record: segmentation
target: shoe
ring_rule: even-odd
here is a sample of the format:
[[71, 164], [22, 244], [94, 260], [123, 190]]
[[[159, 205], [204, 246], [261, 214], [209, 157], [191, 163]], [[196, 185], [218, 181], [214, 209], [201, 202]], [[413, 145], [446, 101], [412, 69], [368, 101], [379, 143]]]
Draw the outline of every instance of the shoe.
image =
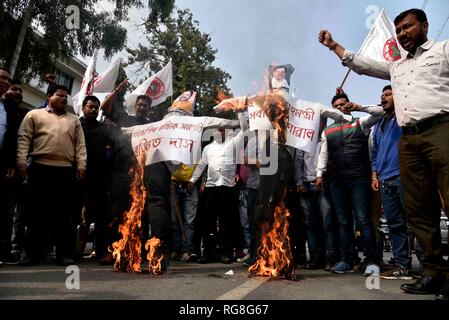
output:
[[55, 264], [61, 266], [66, 266], [73, 265], [75, 262], [75, 260], [71, 258], [67, 257], [60, 257], [55, 260]]
[[[379, 264], [380, 269], [381, 273], [388, 271], [389, 271], [393, 270], [397, 268], [397, 265], [391, 265], [390, 263], [386, 263], [383, 261], [382, 260]], [[408, 268], [406, 269], [410, 269], [412, 268]]]
[[324, 267], [324, 271], [326, 271], [330, 272], [332, 267], [336, 264], [335, 258], [331, 257], [327, 257], [326, 260], [325, 266]]
[[18, 265], [21, 266], [32, 266], [37, 265], [41, 262], [39, 260], [26, 257], [26, 258], [22, 259], [24, 260], [19, 261]]
[[387, 270], [387, 271], [381, 273], [380, 276], [381, 279], [392, 280], [411, 280], [414, 278], [411, 276], [411, 272], [410, 270], [400, 266], [397, 266], [397, 267], [391, 270]]
[[396, 262], [394, 257], [391, 257], [387, 262], [386, 264], [394, 266], [396, 266]]
[[170, 256], [170, 259], [173, 261], [179, 261], [181, 256], [175, 251], [173, 251]]
[[[11, 255], [2, 260], [4, 265], [15, 265], [19, 263], [20, 261], [20, 257], [16, 255]], [[0, 264], [1, 266], [1, 262]]]
[[325, 265], [322, 261], [321, 259], [312, 259], [312, 261], [311, 259], [306, 267], [305, 267], [306, 269], [315, 270], [321, 269], [325, 267]]
[[245, 252], [242, 250], [237, 250], [235, 253], [235, 259], [237, 260], [242, 258], [246, 256]]
[[224, 264], [231, 264], [233, 261], [233, 259], [228, 256], [224, 255], [223, 254], [220, 258], [220, 262]]
[[243, 266], [248, 268], [252, 266], [253, 264], [254, 266], [255, 260], [253, 259], [251, 259], [251, 256], [247, 261], [243, 263]]
[[189, 252], [184, 252], [181, 257], [180, 260], [180, 261], [185, 262], [190, 262], [191, 260], [191, 256]]
[[116, 262], [115, 261], [113, 257], [112, 253], [109, 253], [104, 256], [104, 257], [100, 259], [99, 264], [102, 265], [112, 265]]
[[243, 257], [237, 259], [237, 262], [242, 263], [248, 261], [250, 259], [250, 255], [248, 254]]
[[422, 278], [424, 275], [422, 269], [419, 270], [410, 272], [412, 273], [411, 274], [412, 278], [417, 280]]
[[347, 263], [343, 261], [339, 262], [334, 266], [331, 268], [331, 272], [339, 274], [352, 273], [354, 273], [354, 271], [351, 266]]
[[360, 273], [362, 269], [363, 271], [364, 269], [364, 265], [361, 263], [356, 263], [354, 264], [352, 270], [353, 268], [354, 272]]
[[447, 280], [446, 280], [444, 284], [442, 289], [441, 290], [436, 296], [436, 300], [440, 300], [447, 301], [449, 300], [449, 279]]
[[295, 268], [305, 268], [307, 264], [307, 261], [302, 259], [297, 260], [299, 261], [294, 261]]
[[425, 275], [423, 277], [412, 284], [405, 284], [401, 285], [401, 289], [408, 293], [415, 294], [434, 294], [438, 292], [440, 285], [439, 277], [435, 276]]
[[379, 276], [380, 272], [380, 267], [376, 264], [367, 264], [367, 265], [364, 272], [364, 276], [370, 276], [374, 275], [375, 276]]
[[214, 263], [215, 261], [216, 260], [209, 256], [204, 256], [202, 257], [198, 260], [199, 265], [200, 264], [205, 264]]
[[194, 262], [198, 261], [198, 257], [197, 254], [193, 253], [191, 254], [190, 255], [190, 262]]

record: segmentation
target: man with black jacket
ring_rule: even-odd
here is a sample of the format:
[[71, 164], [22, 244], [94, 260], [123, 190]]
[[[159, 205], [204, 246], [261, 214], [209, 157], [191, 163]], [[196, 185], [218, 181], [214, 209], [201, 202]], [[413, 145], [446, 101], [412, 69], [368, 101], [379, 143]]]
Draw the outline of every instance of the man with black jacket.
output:
[[364, 274], [369, 276], [379, 263], [380, 258], [377, 251], [373, 226], [370, 218], [369, 207], [370, 178], [371, 172], [368, 145], [369, 128], [379, 121], [383, 114], [382, 108], [377, 106], [365, 107], [356, 104], [350, 103], [348, 96], [341, 92], [333, 97], [332, 102], [333, 107], [349, 115], [351, 111], [363, 111], [371, 114], [362, 118], [355, 118], [349, 123], [336, 122], [325, 129], [322, 135], [322, 144], [318, 160], [316, 185], [321, 189], [323, 173], [327, 173], [326, 177], [329, 183], [331, 196], [338, 220], [340, 243], [340, 261], [330, 270], [337, 274], [354, 272], [352, 268], [356, 257], [354, 251], [354, 235], [353, 212], [358, 223], [362, 230], [362, 236], [367, 266]]
[[10, 259], [11, 240], [11, 225], [9, 222], [9, 214], [11, 213], [10, 202], [8, 199], [8, 190], [10, 190], [10, 184], [15, 173], [15, 166], [16, 160], [15, 158], [17, 146], [17, 130], [16, 107], [13, 101], [8, 101], [3, 98], [11, 84], [11, 75], [8, 69], [0, 68], [0, 261], [4, 261]]

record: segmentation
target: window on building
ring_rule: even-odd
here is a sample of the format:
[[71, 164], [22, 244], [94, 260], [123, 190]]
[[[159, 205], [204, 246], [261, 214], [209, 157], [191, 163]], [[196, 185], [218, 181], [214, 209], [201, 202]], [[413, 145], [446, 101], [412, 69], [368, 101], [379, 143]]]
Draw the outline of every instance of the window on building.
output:
[[70, 95], [72, 90], [74, 79], [74, 78], [68, 75], [62, 71], [58, 69], [57, 68], [55, 73], [57, 78], [57, 84], [66, 86], [69, 90], [68, 94], [69, 93]]

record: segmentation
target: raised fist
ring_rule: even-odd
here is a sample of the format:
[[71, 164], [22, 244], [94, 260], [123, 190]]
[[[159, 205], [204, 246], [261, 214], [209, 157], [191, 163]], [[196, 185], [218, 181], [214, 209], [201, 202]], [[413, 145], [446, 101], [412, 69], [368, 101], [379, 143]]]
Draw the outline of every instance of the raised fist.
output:
[[319, 32], [319, 36], [318, 38], [320, 43], [327, 47], [329, 47], [334, 41], [330, 32], [326, 30], [322, 30]]

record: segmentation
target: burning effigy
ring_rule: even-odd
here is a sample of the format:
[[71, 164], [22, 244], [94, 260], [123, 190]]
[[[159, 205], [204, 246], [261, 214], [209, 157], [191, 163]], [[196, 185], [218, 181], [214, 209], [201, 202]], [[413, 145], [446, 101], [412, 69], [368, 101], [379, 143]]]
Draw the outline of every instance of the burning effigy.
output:
[[[196, 117], [190, 116], [195, 96], [195, 92], [184, 92], [173, 104], [166, 117], [160, 121], [134, 127], [122, 128], [124, 134], [131, 137], [131, 147], [139, 163], [131, 170], [130, 174], [133, 178], [130, 194], [132, 201], [130, 209], [123, 214], [123, 219], [119, 229], [121, 239], [113, 243], [113, 257], [115, 261], [115, 270], [126, 272], [141, 272], [142, 260], [149, 260], [148, 271], [153, 274], [160, 275], [166, 271], [169, 263], [171, 247], [171, 197], [175, 197], [170, 189], [172, 171], [183, 163], [190, 164], [198, 162], [201, 155], [201, 139], [204, 128], [225, 126], [236, 127], [238, 121], [208, 117]], [[149, 233], [145, 231], [146, 224], [142, 226], [143, 220], [150, 226]], [[143, 254], [143, 249], [147, 250], [147, 255]], [[142, 217], [148, 218], [147, 222]]]
[[[260, 94], [256, 96], [232, 98], [224, 100], [216, 107], [216, 111], [229, 110], [241, 110], [246, 108], [250, 105], [256, 105], [262, 110], [274, 128], [274, 134], [265, 142], [272, 148], [277, 148], [276, 157], [269, 160], [278, 162], [278, 169], [273, 173], [260, 176], [260, 182], [258, 196], [254, 214], [258, 226], [259, 242], [255, 262], [250, 266], [249, 271], [251, 275], [260, 276], [269, 276], [274, 278], [295, 279], [294, 265], [288, 232], [290, 214], [285, 204], [285, 199], [290, 181], [294, 175], [292, 160], [286, 145], [286, 133], [289, 117], [289, 104], [285, 88], [272, 88], [268, 94]], [[285, 81], [272, 82], [275, 83], [285, 86]]]
[[290, 181], [294, 174], [292, 162], [290, 155], [285, 146], [286, 140], [286, 130], [288, 122], [288, 113], [289, 105], [286, 99], [280, 95], [272, 92], [271, 94], [254, 99], [255, 104], [261, 105], [263, 111], [271, 122], [275, 129], [274, 135], [269, 142], [272, 148], [274, 147], [278, 148], [277, 159], [270, 159], [278, 162], [278, 169], [272, 174], [261, 175], [260, 179], [259, 192], [255, 212], [256, 221], [259, 222], [261, 237], [257, 250], [255, 263], [249, 268], [249, 272], [253, 275], [260, 276], [270, 276], [276, 278], [295, 279], [293, 257], [288, 233], [290, 213], [285, 204], [285, 199]]
[[141, 272], [141, 234], [142, 224], [141, 220], [147, 194], [143, 179], [143, 166], [140, 164], [144, 162], [144, 158], [141, 162], [136, 164], [136, 167], [131, 169], [130, 174], [133, 177], [130, 194], [133, 200], [130, 209], [123, 214], [123, 221], [119, 227], [119, 232], [121, 235], [121, 239], [112, 244], [113, 252], [113, 257], [115, 261], [114, 267], [116, 271], [131, 272]]

